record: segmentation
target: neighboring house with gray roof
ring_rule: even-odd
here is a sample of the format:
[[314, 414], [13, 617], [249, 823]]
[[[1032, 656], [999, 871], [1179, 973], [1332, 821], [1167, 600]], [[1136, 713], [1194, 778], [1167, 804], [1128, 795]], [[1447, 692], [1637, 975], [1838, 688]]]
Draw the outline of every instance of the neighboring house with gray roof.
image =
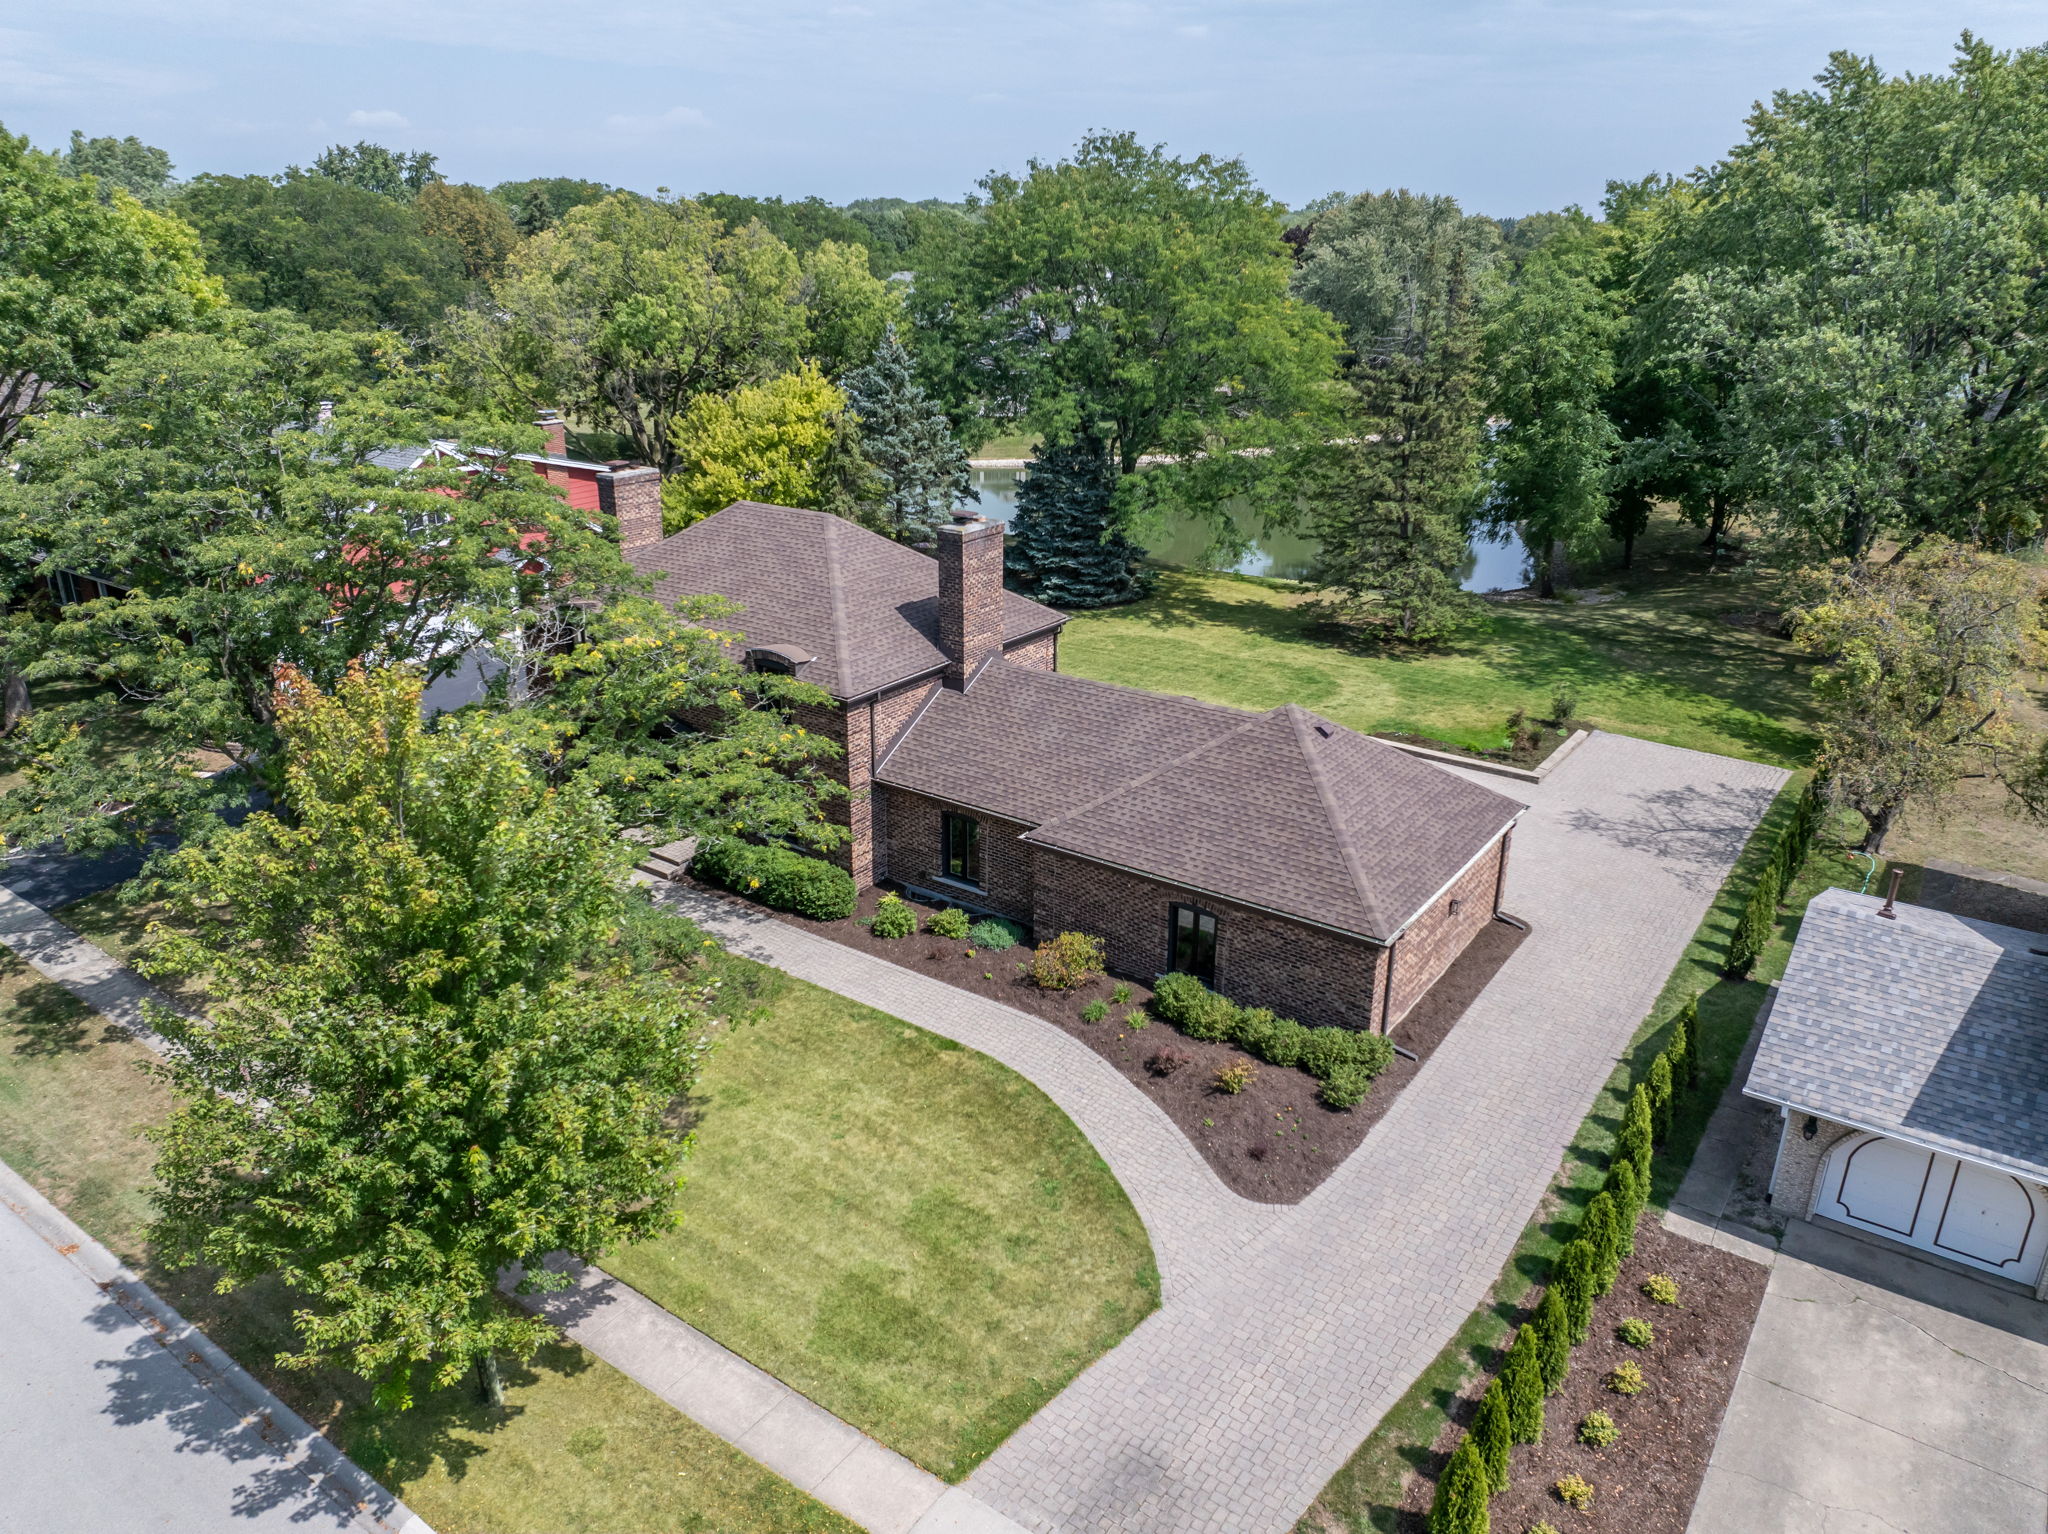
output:
[[737, 603], [737, 614], [716, 620], [753, 664], [816, 683], [834, 700], [803, 719], [842, 747], [849, 866], [862, 886], [885, 881], [1049, 932], [1083, 930], [1104, 938], [1112, 970], [1146, 979], [1173, 968], [1197, 973], [1223, 993], [1313, 1023], [1391, 1030], [1498, 910], [1517, 802], [1292, 705], [1258, 714], [1074, 677], [1056, 669], [1064, 614], [1003, 588], [1003, 528], [975, 518], [939, 530], [936, 558], [820, 512], [741, 502], [666, 538], [655, 520], [621, 525], [626, 554], [666, 602], [713, 594]]
[[2048, 936], [1837, 889], [1822, 891], [1808, 906], [1744, 1091], [1779, 1108], [1784, 1120], [1772, 1186], [1773, 1205], [1792, 1213], [1834, 1221], [2033, 1288], [2048, 1296]]

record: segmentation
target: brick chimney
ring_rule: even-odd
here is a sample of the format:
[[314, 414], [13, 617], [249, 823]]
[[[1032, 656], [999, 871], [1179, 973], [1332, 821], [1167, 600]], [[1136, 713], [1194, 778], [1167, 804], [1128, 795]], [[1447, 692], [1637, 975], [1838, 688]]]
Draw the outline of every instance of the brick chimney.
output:
[[956, 513], [954, 522], [937, 530], [937, 555], [939, 566], [939, 642], [948, 659], [944, 680], [946, 685], [959, 690], [986, 659], [1001, 652], [1003, 639], [1003, 604], [1004, 528], [973, 513]]
[[663, 536], [660, 473], [656, 468], [619, 464], [600, 471], [597, 475], [600, 511], [618, 518], [621, 549], [627, 550], [659, 541]]
[[541, 409], [536, 416], [535, 423], [542, 431], [546, 440], [544, 452], [548, 456], [560, 458], [567, 456], [566, 439], [566, 424], [554, 409]]

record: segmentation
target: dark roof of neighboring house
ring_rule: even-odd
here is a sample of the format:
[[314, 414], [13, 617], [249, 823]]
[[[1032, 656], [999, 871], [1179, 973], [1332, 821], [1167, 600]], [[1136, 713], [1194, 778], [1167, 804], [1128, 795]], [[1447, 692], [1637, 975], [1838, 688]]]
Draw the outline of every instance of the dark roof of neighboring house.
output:
[[[842, 699], [857, 698], [944, 666], [946, 658], [939, 646], [937, 560], [829, 514], [741, 501], [656, 543], [628, 549], [626, 557], [637, 570], [657, 577], [656, 596], [667, 603], [689, 595], [715, 594], [733, 600], [741, 610], [717, 626], [742, 631], [749, 646], [790, 645], [817, 657], [796, 674]], [[1060, 626], [1065, 615], [1014, 593], [1005, 593], [1005, 640], [1010, 643]]]
[[1514, 820], [1520, 803], [1289, 704], [1261, 715], [996, 661], [977, 674], [966, 691], [937, 693], [877, 767], [876, 780], [1032, 825], [1025, 840], [1382, 942], [1392, 939]]
[[1744, 1090], [1749, 1095], [2040, 1180], [2048, 1180], [2048, 936], [1901, 904], [1891, 920], [1878, 915], [1881, 900], [1843, 890], [1825, 890], [1810, 902]]

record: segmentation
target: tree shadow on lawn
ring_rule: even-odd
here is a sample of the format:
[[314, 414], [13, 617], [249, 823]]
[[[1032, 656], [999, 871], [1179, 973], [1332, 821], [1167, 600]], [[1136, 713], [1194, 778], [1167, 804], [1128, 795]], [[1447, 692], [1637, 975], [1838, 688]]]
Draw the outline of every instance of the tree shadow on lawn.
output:
[[18, 990], [11, 1004], [9, 1022], [19, 1033], [13, 1052], [24, 1057], [43, 1058], [84, 1053], [100, 1045], [130, 1038], [126, 1031], [100, 1018], [54, 982], [38, 980]]

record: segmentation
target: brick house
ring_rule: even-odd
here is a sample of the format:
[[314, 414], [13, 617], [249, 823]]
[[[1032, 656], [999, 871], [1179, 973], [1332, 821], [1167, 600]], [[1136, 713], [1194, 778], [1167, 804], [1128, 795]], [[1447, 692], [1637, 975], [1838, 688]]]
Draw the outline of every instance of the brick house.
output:
[[1057, 669], [1064, 614], [1004, 589], [1002, 526], [972, 518], [938, 530], [936, 559], [826, 514], [743, 501], [664, 539], [657, 507], [620, 522], [626, 556], [666, 600], [713, 593], [737, 602], [748, 662], [814, 682], [834, 699], [799, 721], [842, 746], [847, 865], [863, 887], [884, 880], [1048, 933], [1076, 929], [1103, 937], [1112, 970], [1145, 979], [1174, 968], [1195, 973], [1227, 996], [1309, 1022], [1390, 1031], [1498, 910], [1517, 802], [1292, 705], [1255, 713], [1073, 677]]

